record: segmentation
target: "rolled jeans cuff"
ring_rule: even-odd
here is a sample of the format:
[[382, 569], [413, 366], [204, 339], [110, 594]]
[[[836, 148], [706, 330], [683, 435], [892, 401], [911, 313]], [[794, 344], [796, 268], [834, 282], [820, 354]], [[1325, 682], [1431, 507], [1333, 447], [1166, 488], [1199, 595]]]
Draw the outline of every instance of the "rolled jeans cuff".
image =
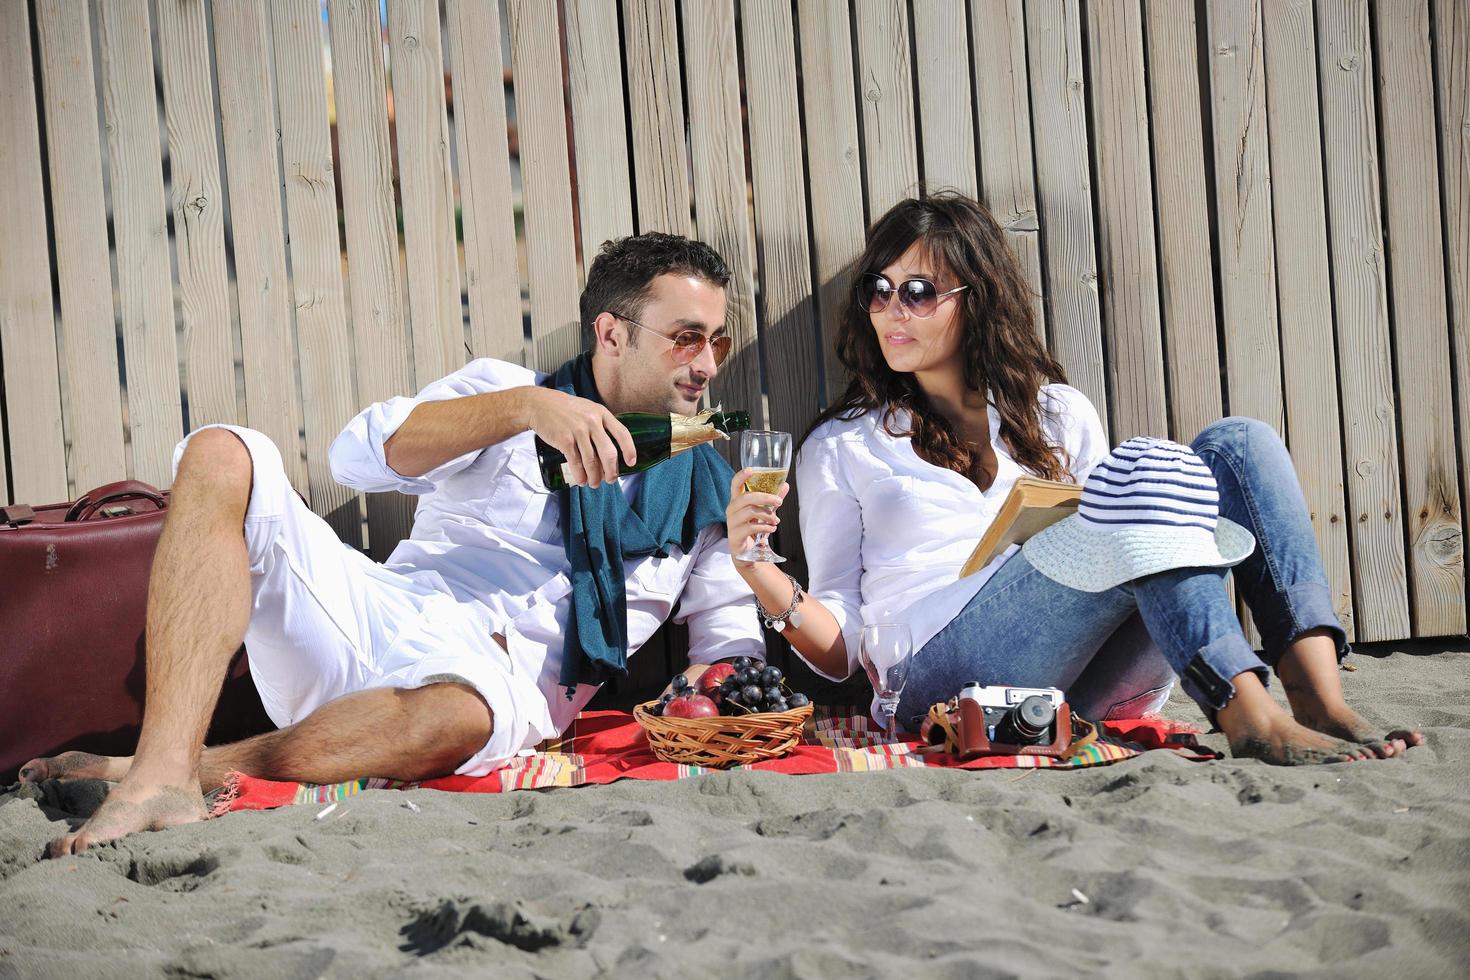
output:
[[1182, 689], [1199, 704], [1213, 723], [1217, 711], [1225, 707], [1237, 692], [1231, 679], [1246, 671], [1256, 671], [1264, 685], [1269, 683], [1269, 671], [1241, 635], [1233, 634], [1220, 637], [1200, 649], [1181, 674]]
[[1323, 629], [1331, 632], [1339, 664], [1350, 651], [1345, 631], [1335, 613], [1328, 587], [1320, 583], [1307, 581], [1297, 583], [1277, 593], [1277, 602], [1252, 604], [1252, 613], [1262, 638], [1264, 661], [1273, 668], [1287, 647], [1300, 636], [1312, 630]]

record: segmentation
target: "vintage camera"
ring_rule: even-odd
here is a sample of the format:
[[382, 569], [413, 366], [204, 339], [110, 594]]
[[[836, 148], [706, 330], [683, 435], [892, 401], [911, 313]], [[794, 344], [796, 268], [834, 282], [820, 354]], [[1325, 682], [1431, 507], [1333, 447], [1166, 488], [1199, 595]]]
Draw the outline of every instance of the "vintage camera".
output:
[[962, 716], [968, 701], [979, 709], [988, 740], [993, 743], [1020, 746], [1049, 744], [1055, 740], [1058, 711], [1066, 704], [1063, 692], [1055, 688], [1024, 688], [999, 685], [987, 686], [971, 681], [963, 687], [957, 696]]
[[[1062, 691], [1055, 688], [1028, 688], [970, 682], [946, 705], [948, 724], [960, 755], [1066, 755], [1072, 743], [1072, 723], [1069, 706]], [[926, 720], [923, 735], [934, 745], [946, 740], [946, 731]]]

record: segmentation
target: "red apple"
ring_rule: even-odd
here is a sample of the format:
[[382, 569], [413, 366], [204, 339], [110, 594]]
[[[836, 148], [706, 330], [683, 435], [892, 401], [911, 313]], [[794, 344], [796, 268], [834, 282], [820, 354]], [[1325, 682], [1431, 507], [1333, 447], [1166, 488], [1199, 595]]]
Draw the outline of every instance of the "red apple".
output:
[[711, 717], [718, 716], [719, 712], [715, 702], [703, 695], [697, 694], [675, 697], [664, 707], [664, 717], [694, 718]]
[[726, 678], [733, 676], [736, 672], [733, 666], [727, 663], [716, 663], [701, 674], [697, 681], [697, 689], [699, 693], [718, 702], [718, 692], [720, 686]]

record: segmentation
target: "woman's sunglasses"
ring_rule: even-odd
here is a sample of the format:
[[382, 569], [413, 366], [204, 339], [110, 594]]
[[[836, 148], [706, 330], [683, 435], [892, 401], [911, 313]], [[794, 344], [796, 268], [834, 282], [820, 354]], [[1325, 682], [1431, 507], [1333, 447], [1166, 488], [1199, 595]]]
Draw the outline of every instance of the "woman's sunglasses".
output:
[[696, 330], [684, 330], [671, 337], [620, 314], [612, 313], [613, 316], [672, 343], [672, 355], [675, 362], [681, 365], [689, 364], [701, 355], [707, 343], [711, 347], [716, 366], [721, 365], [730, 352], [734, 339], [725, 333], [711, 338]]
[[932, 281], [922, 278], [911, 278], [895, 286], [884, 276], [876, 273], [866, 273], [858, 279], [858, 295], [868, 313], [880, 313], [887, 309], [894, 296], [898, 296], [900, 303], [915, 317], [928, 319], [934, 315], [941, 300], [968, 288], [962, 285], [946, 292], [940, 293]]

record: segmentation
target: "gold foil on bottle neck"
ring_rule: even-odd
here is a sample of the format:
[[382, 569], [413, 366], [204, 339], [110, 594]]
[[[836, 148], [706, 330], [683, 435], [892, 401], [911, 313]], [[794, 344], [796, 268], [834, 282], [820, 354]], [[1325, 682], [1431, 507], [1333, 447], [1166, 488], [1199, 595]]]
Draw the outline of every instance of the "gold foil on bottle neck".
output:
[[716, 412], [723, 411], [720, 406], [691, 415], [670, 414], [671, 427], [670, 454], [674, 455], [702, 444], [720, 439], [730, 439], [728, 434], [716, 428], [710, 420]]

